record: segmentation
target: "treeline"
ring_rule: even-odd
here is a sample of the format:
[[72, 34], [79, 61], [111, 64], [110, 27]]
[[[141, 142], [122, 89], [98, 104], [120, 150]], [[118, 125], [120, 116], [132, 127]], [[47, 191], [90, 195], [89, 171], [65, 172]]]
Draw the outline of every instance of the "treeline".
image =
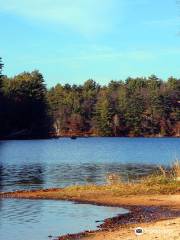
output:
[[105, 136], [154, 136], [159, 135], [166, 136], [179, 135], [180, 127], [180, 80], [170, 77], [166, 82], [159, 79], [154, 75], [147, 78], [129, 78], [125, 81], [111, 81], [108, 86], [99, 86], [95, 81], [91, 80], [86, 81], [82, 86], [71, 86], [67, 84], [63, 86], [59, 84], [52, 88], [48, 92], [48, 101], [54, 121], [54, 127], [58, 134], [71, 132], [74, 133], [84, 133]]
[[47, 91], [42, 74], [37, 71], [33, 71], [32, 73], [23, 73], [16, 76], [12, 78], [8, 78], [7, 76], [2, 76], [2, 69], [3, 65], [1, 62], [0, 69], [0, 132], [0, 138], [32, 138], [47, 137], [50, 130], [52, 124], [50, 116], [48, 112]]
[[[1, 136], [11, 136], [19, 134], [32, 137], [61, 136], [79, 135], [110, 136], [180, 136], [180, 80], [173, 77], [163, 81], [154, 75], [147, 78], [129, 78], [124, 81], [112, 81], [106, 86], [101, 86], [91, 79], [87, 81], [82, 85], [58, 84], [50, 89], [46, 88], [43, 77], [37, 70], [31, 73], [23, 73], [11, 78], [1, 75], [0, 80], [0, 130]], [[2, 70], [2, 63], [0, 67]]]

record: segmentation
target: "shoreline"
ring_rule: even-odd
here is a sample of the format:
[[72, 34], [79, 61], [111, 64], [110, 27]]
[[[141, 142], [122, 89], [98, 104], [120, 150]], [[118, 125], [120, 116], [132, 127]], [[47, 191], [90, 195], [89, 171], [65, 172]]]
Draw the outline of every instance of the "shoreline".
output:
[[131, 227], [133, 226], [135, 228], [140, 226], [138, 225], [147, 224], [152, 224], [160, 221], [176, 219], [176, 218], [180, 217], [180, 210], [178, 211], [173, 211], [167, 208], [157, 207], [153, 207], [147, 206], [149, 207], [139, 206], [122, 206], [122, 207], [127, 209], [131, 211], [130, 212], [126, 214], [120, 214], [112, 218], [108, 218], [103, 220], [103, 223], [98, 226], [98, 230], [90, 231], [86, 231], [74, 234], [68, 234], [58, 237], [58, 240], [66, 240], [85, 239], [95, 237], [98, 235], [103, 233], [104, 237], [105, 237], [107, 233], [112, 232], [112, 234], [119, 229], [120, 230], [126, 230]]
[[[7, 198], [21, 199], [52, 200], [62, 200], [71, 201], [76, 203], [80, 203], [105, 206], [122, 207], [130, 210], [130, 213], [116, 216], [116, 217], [105, 219], [103, 223], [99, 225], [99, 230], [91, 231], [85, 231], [81, 233], [73, 234], [67, 234], [67, 235], [58, 237], [57, 239], [62, 240], [89, 239], [101, 239], [101, 234], [103, 236], [102, 240], [107, 238], [105, 237], [111, 233], [112, 237], [118, 230], [120, 235], [122, 231], [126, 232], [130, 231], [128, 229], [138, 224], [142, 225], [151, 223], [153, 225], [160, 221], [165, 221], [174, 219], [180, 219], [180, 194], [163, 195], [153, 194], [149, 195], [145, 195], [115, 196], [99, 196], [92, 192], [91, 195], [87, 194], [81, 195], [78, 194], [74, 195], [73, 193], [68, 195], [64, 194], [65, 189], [53, 188], [54, 189], [49, 189], [26, 191], [20, 191], [4, 193], [0, 193], [0, 198], [4, 199]], [[109, 236], [108, 239], [112, 239]]]
[[[170, 218], [163, 220], [159, 220], [146, 223], [131, 224], [124, 226], [120, 226], [115, 229], [106, 230], [98, 231], [90, 233], [84, 233], [84, 235], [76, 236], [78, 237], [74, 236], [70, 239], [67, 235], [64, 239], [60, 237], [58, 240], [80, 240], [78, 239], [85, 240], [135, 240], [139, 239], [144, 240], [179, 240], [180, 238], [180, 217], [176, 217], [178, 218]], [[143, 230], [143, 235], [139, 236], [138, 237], [135, 233], [135, 229], [140, 226]]]
[[32, 137], [28, 136], [22, 137], [2, 137], [1, 136], [0, 141], [20, 140], [44, 140], [53, 139], [70, 138], [74, 137], [77, 138], [130, 138], [128, 139], [135, 138], [155, 138], [159, 139], [168, 138], [175, 138], [179, 139], [180, 137], [180, 136], [173, 135], [169, 136], [157, 135], [153, 135], [135, 136], [130, 135], [124, 136], [110, 136], [92, 135], [74, 135], [66, 134], [64, 135], [55, 135], [51, 136], [51, 135], [44, 137], [38, 136], [40, 137]]

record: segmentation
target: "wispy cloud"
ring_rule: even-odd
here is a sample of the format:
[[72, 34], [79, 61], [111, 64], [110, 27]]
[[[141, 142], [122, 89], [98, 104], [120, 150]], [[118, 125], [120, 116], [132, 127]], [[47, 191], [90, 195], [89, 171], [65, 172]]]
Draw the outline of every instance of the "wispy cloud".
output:
[[26, 61], [38, 64], [39, 62], [43, 62], [42, 58], [43, 60], [44, 58], [44, 63], [54, 64], [57, 63], [73, 65], [86, 64], [92, 62], [108, 62], [131, 61], [137, 61], [139, 62], [150, 61], [154, 59], [159, 55], [157, 53], [146, 50], [119, 50], [108, 47], [96, 46], [88, 46], [88, 51], [86, 47], [83, 49], [79, 49], [79, 54], [73, 54], [73, 49], [69, 49], [69, 52], [62, 52], [58, 55], [59, 54], [48, 53], [48, 57], [47, 59], [47, 54], [39, 57], [33, 57], [26, 54], [23, 58], [19, 59], [19, 61]]
[[140, 63], [156, 61], [158, 59], [175, 56], [173, 57], [177, 57], [180, 53], [180, 48], [173, 47], [171, 48], [160, 48], [152, 50], [145, 49], [143, 50], [128, 49], [120, 50], [111, 48], [107, 46], [101, 47], [103, 46], [88, 46], [88, 51], [86, 47], [83, 49], [78, 49], [79, 54], [73, 54], [73, 49], [70, 48], [68, 54], [66, 51], [59, 54], [48, 53], [48, 59], [46, 53], [42, 56], [33, 57], [27, 54], [19, 59], [19, 61], [31, 62], [32, 63], [37, 64], [40, 62], [51, 64], [59, 64], [57, 63], [65, 64], [71, 66], [77, 66], [92, 63], [104, 63], [104, 62], [108, 63], [127, 62], [132, 61]]
[[[67, 26], [73, 30], [85, 34], [95, 34], [104, 32], [109, 31], [112, 27], [112, 23], [114, 16], [114, 11], [116, 11], [116, 6], [117, 0], [37, 0], [13, 0], [5, 0], [7, 1], [0, 0], [0, 11], [5, 11], [28, 18], [34, 19], [36, 21], [46, 21]], [[117, 10], [121, 13], [121, 8]], [[119, 0], [118, 2], [118, 8], [119, 6]]]
[[[89, 45], [88, 48], [85, 44], [82, 49], [78, 51], [79, 55], [74, 56], [70, 54], [69, 56], [65, 56], [65, 59], [70, 59], [76, 61], [84, 60], [91, 61], [97, 61], [95, 60], [102, 61], [114, 61], [129, 60], [142, 62], [145, 61], [151, 61], [163, 56], [168, 55], [174, 55], [179, 54], [180, 50], [180, 48], [174, 47], [163, 48], [149, 49], [147, 47], [141, 48], [133, 48], [129, 47], [125, 49], [122, 49], [116, 46], [116, 47], [105, 45]], [[70, 53], [72, 52], [71, 50]]]

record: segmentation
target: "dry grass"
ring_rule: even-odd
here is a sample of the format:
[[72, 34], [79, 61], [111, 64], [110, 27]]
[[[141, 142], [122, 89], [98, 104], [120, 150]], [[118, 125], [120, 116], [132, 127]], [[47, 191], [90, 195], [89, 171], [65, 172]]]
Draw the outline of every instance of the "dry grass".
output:
[[5, 195], [12, 197], [29, 198], [37, 198], [60, 199], [67, 199], [71, 200], [78, 199], [82, 200], [97, 199], [103, 199], [112, 198], [112, 200], [117, 197], [137, 196], [152, 195], [159, 195], [180, 194], [180, 183], [179, 179], [180, 167], [180, 163], [176, 161], [172, 168], [168, 170], [161, 168], [156, 173], [146, 177], [144, 177], [135, 182], [123, 182], [121, 177], [114, 175], [114, 174], [107, 177], [110, 178], [110, 183], [103, 185], [80, 185], [70, 186], [65, 188], [59, 189], [54, 189], [34, 191], [29, 191], [19, 192], [4, 194], [0, 194], [0, 197], [3, 197]]
[[67, 195], [75, 195], [79, 194], [79, 198], [81, 195], [85, 195], [94, 193], [97, 195], [119, 196], [139, 195], [158, 194], [171, 194], [180, 193], [180, 186], [179, 182], [175, 181], [165, 182], [167, 181], [162, 180], [162, 178], [150, 178], [149, 176], [149, 178], [141, 182], [137, 183], [127, 183], [108, 185], [99, 185], [101, 186], [95, 185], [75, 186], [68, 187], [64, 189], [64, 194]]
[[107, 184], [111, 185], [118, 184], [122, 182], [122, 178], [119, 174], [115, 173], [108, 173], [106, 177], [106, 180]]
[[108, 174], [106, 178], [108, 184], [104, 185], [93, 185], [77, 186], [73, 186], [65, 188], [66, 193], [70, 192], [75, 194], [78, 192], [80, 195], [85, 193], [85, 194], [89, 193], [96, 192], [100, 194], [105, 194], [118, 196], [131, 195], [154, 194], [171, 194], [180, 193], [180, 183], [179, 179], [180, 175], [180, 162], [178, 161], [177, 160], [169, 170], [164, 169], [163, 167], [159, 167], [158, 171], [155, 173], [149, 176], [141, 178], [138, 182], [124, 182], [122, 181], [122, 177], [118, 174]]
[[157, 172], [149, 176], [141, 178], [138, 182], [123, 182], [121, 176], [114, 174], [109, 174], [107, 177], [107, 184], [103, 185], [93, 185], [77, 186], [73, 186], [65, 188], [64, 191], [65, 194], [75, 194], [75, 196], [78, 192], [80, 197], [83, 194], [90, 194], [96, 192], [96, 195], [101, 194], [117, 196], [138, 195], [155, 194], [171, 194], [180, 193], [180, 182], [178, 178], [180, 176], [179, 174], [180, 166], [179, 162], [176, 162], [171, 169], [167, 170], [161, 167], [159, 169]]
[[180, 181], [180, 161], [177, 160], [173, 165], [172, 168], [172, 175], [176, 180]]

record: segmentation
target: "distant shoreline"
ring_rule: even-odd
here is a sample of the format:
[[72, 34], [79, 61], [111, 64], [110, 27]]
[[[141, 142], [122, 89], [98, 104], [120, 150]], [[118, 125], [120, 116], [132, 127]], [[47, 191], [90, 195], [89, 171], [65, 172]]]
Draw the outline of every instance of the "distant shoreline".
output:
[[0, 137], [0, 141], [5, 140], [37, 140], [52, 139], [69, 138], [74, 138], [72, 137], [79, 138], [131, 138], [163, 138], [180, 138], [180, 136], [172, 135], [174, 136], [163, 136], [157, 135], [135, 136], [110, 136], [92, 135], [72, 135], [66, 134], [68, 135], [55, 135], [43, 136], [33, 137], [29, 136], [7, 137]]

